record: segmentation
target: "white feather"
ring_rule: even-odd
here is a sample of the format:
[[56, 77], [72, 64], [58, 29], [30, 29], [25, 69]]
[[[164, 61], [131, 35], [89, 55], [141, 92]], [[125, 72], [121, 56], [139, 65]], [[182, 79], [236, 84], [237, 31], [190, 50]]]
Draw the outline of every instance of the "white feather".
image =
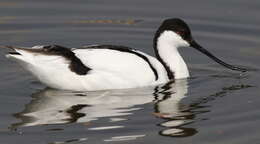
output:
[[[140, 87], [151, 85], [156, 85], [167, 82], [169, 81], [166, 70], [162, 64], [155, 58], [139, 51], [133, 50], [133, 51], [146, 57], [158, 74], [158, 79], [156, 79], [154, 72], [148, 62], [136, 54], [110, 49], [87, 48], [85, 49], [72, 49], [76, 56], [81, 60], [83, 64], [91, 69], [86, 75], [78, 75], [69, 68], [70, 60], [58, 55], [46, 55], [39, 52], [32, 52], [21, 49], [14, 49], [22, 55], [10, 55], [8, 56], [15, 59], [20, 63], [43, 83], [52, 88], [61, 89], [82, 91], [86, 91], [110, 89], [120, 89]], [[172, 31], [164, 31], [158, 39], [157, 44], [158, 52], [160, 56], [174, 74], [175, 79], [181, 79], [189, 77], [189, 74], [187, 66], [179, 53], [177, 48], [185, 46], [189, 46], [189, 44], [178, 35]], [[32, 49], [42, 49], [44, 46], [36, 46]]]
[[161, 64], [154, 58], [148, 55], [141, 53], [146, 56], [152, 64], [155, 69], [157, 70], [161, 77], [156, 81], [155, 76], [148, 63], [138, 56], [130, 53], [107, 49], [78, 49], [73, 51], [76, 55], [76, 56], [80, 58], [85, 65], [93, 69], [93, 72], [89, 74], [87, 78], [92, 83], [86, 87], [93, 87], [91, 86], [100, 87], [107, 87], [107, 89], [128, 88], [145, 86], [146, 85], [153, 85], [161, 83], [167, 82], [168, 80], [164, 73], [166, 72]]
[[15, 50], [22, 55], [10, 55], [9, 57], [15, 58], [20, 63], [35, 76], [43, 83], [50, 87], [60, 89], [73, 90], [84, 91], [111, 89], [117, 89], [139, 87], [150, 85], [154, 85], [167, 82], [168, 80], [166, 72], [160, 62], [154, 58], [148, 55], [141, 53], [146, 56], [157, 71], [159, 76], [159, 80], [155, 80], [155, 76], [148, 63], [137, 55], [129, 53], [106, 49], [76, 49], [73, 51], [75, 54], [83, 63], [83, 64], [92, 69], [88, 74], [84, 75], [79, 75], [69, 69], [69, 61], [61, 56], [51, 55], [46, 55], [39, 53], [34, 53], [18, 49], [20, 50]]
[[158, 47], [158, 52], [160, 56], [169, 67], [174, 74], [175, 79], [181, 79], [189, 77], [189, 72], [186, 64], [178, 51], [178, 48], [182, 47], [186, 47], [190, 45], [189, 44], [179, 36], [179, 35], [172, 31], [164, 31], [160, 36], [158, 39], [157, 43]]

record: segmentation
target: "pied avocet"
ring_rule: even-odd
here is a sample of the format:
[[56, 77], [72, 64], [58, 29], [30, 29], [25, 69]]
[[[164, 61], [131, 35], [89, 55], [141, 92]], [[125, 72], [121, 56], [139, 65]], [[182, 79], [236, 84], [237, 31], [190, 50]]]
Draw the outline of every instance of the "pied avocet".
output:
[[189, 72], [186, 64], [177, 50], [181, 47], [193, 47], [211, 58], [215, 61], [224, 66], [233, 70], [242, 71], [246, 71], [245, 69], [230, 65], [222, 61], [213, 55], [196, 43], [187, 24], [183, 20], [176, 18], [172, 18], [164, 21], [156, 32], [153, 41], [156, 58], [137, 50], [123, 46], [107, 45], [95, 45], [79, 48], [74, 48], [70, 49], [59, 45], [35, 46], [31, 48], [18, 47], [8, 46], [15, 51], [8, 53], [7, 57], [17, 60], [22, 66], [33, 74], [37, 79], [51, 88], [82, 91], [130, 88], [161, 84], [169, 81], [173, 79], [181, 79], [189, 77]]

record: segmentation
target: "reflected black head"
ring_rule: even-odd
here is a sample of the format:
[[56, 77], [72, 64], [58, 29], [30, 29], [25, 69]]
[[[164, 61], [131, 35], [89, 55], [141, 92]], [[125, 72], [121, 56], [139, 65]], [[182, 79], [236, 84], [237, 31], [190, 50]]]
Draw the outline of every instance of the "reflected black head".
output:
[[160, 35], [160, 34], [167, 30], [169, 31], [173, 31], [177, 34], [181, 36], [182, 38], [188, 42], [191, 42], [192, 40], [191, 32], [187, 24], [182, 20], [178, 18], [170, 18], [172, 19], [167, 19], [163, 21], [163, 22], [157, 31], [156, 34], [158, 36], [157, 39]]

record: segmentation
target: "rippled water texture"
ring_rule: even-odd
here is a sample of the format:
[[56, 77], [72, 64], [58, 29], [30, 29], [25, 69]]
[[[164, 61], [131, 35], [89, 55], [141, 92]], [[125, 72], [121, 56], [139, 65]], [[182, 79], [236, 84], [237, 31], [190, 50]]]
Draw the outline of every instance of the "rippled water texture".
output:
[[62, 91], [50, 89], [39, 83], [16, 63], [5, 58], [6, 49], [0, 49], [0, 133], [0, 144], [82, 144], [89, 143], [93, 144], [110, 143], [148, 143], [209, 144], [255, 144], [260, 143], [259, 85], [260, 77], [258, 73], [260, 56], [259, 45], [260, 22], [259, 13], [260, 2], [256, 0], [247, 1], [243, 0], [217, 1], [210, 1], [202, 0], [194, 2], [188, 1], [166, 1], [144, 0], [121, 1], [117, 0], [103, 1], [99, 0], [89, 1], [78, 0], [74, 1], [42, 1], [22, 0], [2, 1], [0, 3], [0, 45], [32, 46], [42, 44], [57, 44], [70, 47], [76, 47], [91, 44], [111, 44], [124, 45], [138, 49], [153, 55], [152, 44], [153, 34], [163, 19], [171, 17], [181, 17], [190, 25], [195, 39], [208, 50], [227, 62], [249, 68], [249, 72], [242, 74], [225, 69], [212, 61], [195, 50], [190, 48], [182, 49], [181, 52], [189, 67], [192, 77], [187, 80], [183, 80], [155, 87], [149, 87], [134, 89], [91, 92], [82, 92]]

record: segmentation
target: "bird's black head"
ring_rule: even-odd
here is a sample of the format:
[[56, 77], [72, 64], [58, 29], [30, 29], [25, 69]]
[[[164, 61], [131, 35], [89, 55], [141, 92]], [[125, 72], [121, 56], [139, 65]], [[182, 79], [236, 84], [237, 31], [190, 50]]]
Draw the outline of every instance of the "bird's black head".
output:
[[[235, 66], [228, 64], [221, 60], [216, 57], [201, 46], [193, 39], [189, 26], [182, 20], [178, 18], [170, 18], [172, 19], [167, 19], [163, 21], [163, 22], [156, 32], [155, 34], [154, 41], [154, 46], [156, 53], [157, 57], [161, 57], [158, 54], [158, 40], [159, 40], [161, 36], [163, 37], [167, 37], [169, 38], [165, 38], [161, 41], [161, 45], [167, 44], [170, 41], [172, 45], [175, 45], [172, 47], [188, 46], [192, 47], [196, 49], [209, 57], [218, 63], [230, 69], [244, 72], [247, 70], [246, 69]], [[164, 34], [165, 34], [168, 33], [168, 35], [166, 35], [162, 36]], [[171, 41], [171, 39], [176, 39], [173, 41]]]
[[165, 31], [172, 31], [179, 35], [181, 38], [189, 43], [192, 41], [192, 37], [190, 29], [186, 23], [182, 20], [178, 18], [170, 18], [172, 19], [168, 19], [164, 20], [160, 27], [158, 29], [156, 33], [157, 37], [157, 38]]

